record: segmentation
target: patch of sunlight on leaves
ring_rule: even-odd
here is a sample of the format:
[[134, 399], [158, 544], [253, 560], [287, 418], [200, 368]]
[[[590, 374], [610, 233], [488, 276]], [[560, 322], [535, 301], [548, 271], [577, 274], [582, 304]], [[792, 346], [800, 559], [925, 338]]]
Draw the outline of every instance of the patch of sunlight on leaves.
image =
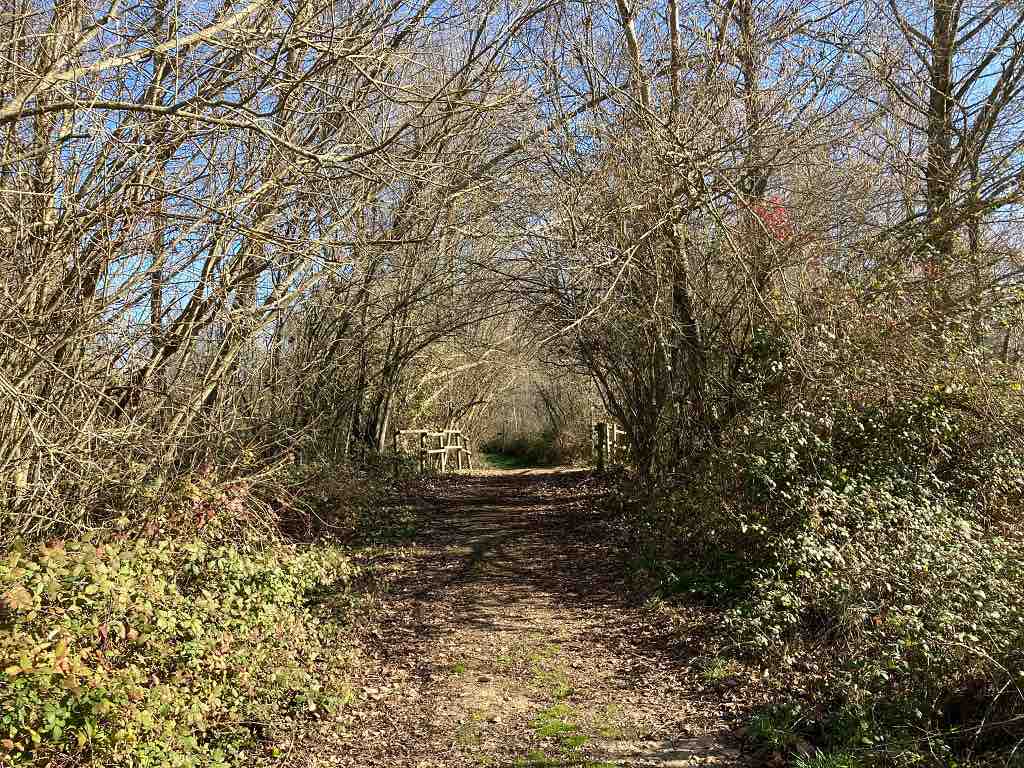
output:
[[811, 756], [800, 756], [796, 757], [793, 764], [794, 768], [860, 768], [864, 763], [859, 759], [847, 753], [825, 753], [820, 751]]

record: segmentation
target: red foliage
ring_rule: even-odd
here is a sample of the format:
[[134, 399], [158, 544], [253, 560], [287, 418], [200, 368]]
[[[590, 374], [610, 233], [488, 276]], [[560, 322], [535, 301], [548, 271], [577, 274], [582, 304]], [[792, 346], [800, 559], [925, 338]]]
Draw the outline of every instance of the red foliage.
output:
[[750, 208], [758, 223], [758, 227], [763, 229], [766, 233], [777, 241], [782, 242], [790, 238], [793, 233], [793, 227], [787, 210], [780, 198], [774, 196], [765, 200], [755, 200], [750, 203]]

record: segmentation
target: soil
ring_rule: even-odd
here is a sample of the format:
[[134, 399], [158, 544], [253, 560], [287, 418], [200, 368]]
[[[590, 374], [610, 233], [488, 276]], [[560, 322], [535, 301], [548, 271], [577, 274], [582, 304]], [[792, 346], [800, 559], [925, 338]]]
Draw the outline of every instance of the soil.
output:
[[337, 721], [324, 722], [314, 744], [293, 750], [288, 765], [428, 768], [542, 766], [662, 766], [740, 765], [743, 759], [728, 738], [738, 704], [727, 687], [712, 687], [700, 676], [688, 637], [699, 635], [704, 616], [673, 612], [670, 626], [662, 612], [630, 594], [596, 499], [600, 487], [588, 473], [577, 470], [494, 470], [464, 474], [437, 482], [418, 498], [417, 532], [408, 543], [376, 556], [374, 566], [393, 574], [374, 603], [360, 632], [352, 701]]

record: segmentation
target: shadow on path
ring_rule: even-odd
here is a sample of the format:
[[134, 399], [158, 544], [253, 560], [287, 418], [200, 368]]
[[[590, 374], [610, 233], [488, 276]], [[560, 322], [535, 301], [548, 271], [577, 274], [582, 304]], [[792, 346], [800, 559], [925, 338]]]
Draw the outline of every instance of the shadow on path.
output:
[[597, 512], [602, 486], [586, 471], [510, 471], [464, 475], [435, 482], [419, 500], [418, 532], [408, 546], [392, 553], [400, 570], [377, 609], [366, 639], [367, 670], [360, 681], [361, 701], [332, 764], [426, 768], [448, 766], [612, 765], [647, 766], [733, 765], [738, 756], [722, 746], [723, 712], [709, 707], [687, 675], [685, 652], [628, 597], [617, 556], [609, 544], [609, 523]]

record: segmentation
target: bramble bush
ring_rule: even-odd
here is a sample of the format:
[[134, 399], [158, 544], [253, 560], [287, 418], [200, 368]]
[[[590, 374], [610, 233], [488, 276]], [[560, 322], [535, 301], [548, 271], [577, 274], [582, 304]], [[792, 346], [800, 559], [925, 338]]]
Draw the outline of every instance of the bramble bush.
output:
[[[377, 518], [385, 511], [381, 502], [385, 491], [385, 484], [381, 479], [392, 467], [377, 467], [372, 473], [361, 467], [320, 463], [296, 465], [274, 485], [270, 503], [274, 510], [275, 527], [290, 538], [306, 541], [317, 539], [338, 540], [349, 540], [367, 527], [372, 516], [374, 525], [380, 522]], [[403, 473], [411, 472], [411, 458], [398, 466]]]
[[377, 514], [392, 477], [406, 478], [413, 472], [410, 460], [396, 462], [393, 457], [373, 457], [360, 464], [315, 461], [301, 464], [280, 463], [267, 467], [254, 462], [218, 467], [206, 465], [188, 469], [158, 471], [144, 464], [130, 462], [64, 481], [52, 490], [53, 512], [45, 519], [24, 515], [16, 505], [0, 506], [0, 553], [17, 538], [36, 541], [51, 538], [73, 538], [84, 530], [131, 530], [149, 536], [198, 536], [208, 541], [237, 542], [261, 542], [283, 535], [291, 540], [308, 541], [315, 539], [340, 540], [352, 537], [365, 523], [367, 516]]
[[299, 718], [336, 713], [348, 696], [341, 648], [346, 587], [355, 569], [341, 549], [321, 545], [311, 549], [273, 543], [263, 548], [213, 545], [198, 538], [112, 540], [89, 534], [80, 540], [11, 548], [0, 562], [0, 765], [230, 766], [272, 758], [279, 730]]

